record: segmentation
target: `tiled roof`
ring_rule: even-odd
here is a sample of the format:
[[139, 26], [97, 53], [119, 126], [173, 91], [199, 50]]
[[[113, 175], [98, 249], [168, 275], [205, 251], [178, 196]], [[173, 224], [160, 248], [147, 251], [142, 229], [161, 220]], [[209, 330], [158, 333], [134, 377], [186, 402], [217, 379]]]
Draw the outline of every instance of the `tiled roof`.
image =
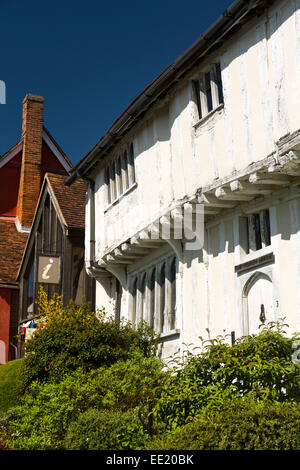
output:
[[26, 242], [28, 237], [28, 233], [18, 232], [13, 218], [0, 218], [0, 283], [7, 284], [17, 284], [16, 279]]
[[66, 176], [48, 174], [46, 175], [53, 192], [60, 209], [62, 215], [68, 228], [83, 229], [85, 228], [85, 208], [87, 184], [81, 179], [77, 180], [73, 185], [68, 187], [64, 183]]

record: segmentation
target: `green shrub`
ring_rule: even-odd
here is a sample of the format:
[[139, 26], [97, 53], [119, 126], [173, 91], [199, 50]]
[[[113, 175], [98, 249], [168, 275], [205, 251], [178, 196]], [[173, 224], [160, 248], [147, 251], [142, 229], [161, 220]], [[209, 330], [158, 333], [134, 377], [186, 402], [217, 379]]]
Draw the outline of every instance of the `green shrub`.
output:
[[126, 361], [119, 361], [108, 368], [104, 367], [86, 372], [80, 369], [64, 377], [59, 383], [53, 382], [33, 382], [22, 399], [22, 405], [15, 409], [15, 414], [10, 423], [13, 430], [14, 437], [9, 443], [9, 449], [27, 449], [31, 450], [44, 449], [62, 449], [66, 431], [71, 421], [75, 419], [78, 415], [90, 408], [128, 410], [154, 398], [157, 386], [164, 380], [165, 375], [162, 371], [163, 365], [159, 359], [154, 357], [146, 358], [136, 352], [133, 358]]
[[234, 346], [230, 346], [224, 342], [222, 338], [208, 342], [209, 348], [197, 355], [189, 355], [176, 371], [169, 382], [164, 388], [154, 408], [153, 412], [159, 421], [163, 421], [171, 429], [183, 425], [188, 417], [197, 415], [203, 407], [221, 409], [224, 401], [232, 397], [255, 396], [257, 400], [283, 401], [298, 397], [300, 388], [300, 365], [292, 363], [293, 346], [294, 338], [287, 338], [282, 330], [282, 325], [272, 325], [262, 330], [260, 334], [240, 339]]
[[143, 448], [145, 437], [139, 420], [137, 410], [123, 412], [112, 410], [99, 410], [91, 408], [80, 415], [77, 420], [71, 423], [68, 429], [64, 445], [67, 450], [116, 450], [133, 449], [138, 450]]
[[101, 398], [101, 407], [108, 408], [116, 407], [123, 410], [134, 408], [146, 402], [154, 400], [160, 394], [160, 389], [163, 383], [167, 383], [169, 373], [163, 372], [163, 363], [158, 357], [144, 358], [140, 353], [135, 353], [134, 356], [126, 361], [119, 361], [108, 368], [102, 368], [90, 373], [96, 385], [97, 393]]
[[126, 360], [134, 350], [140, 351], [147, 357], [155, 355], [156, 339], [153, 331], [143, 325], [136, 331], [128, 324], [121, 324], [106, 317], [104, 312], [95, 314], [86, 303], [78, 307], [71, 303], [63, 309], [58, 297], [48, 300], [42, 292], [42, 301], [40, 301], [40, 309], [43, 316], [43, 328], [38, 330], [34, 336], [26, 343], [26, 355], [22, 374], [24, 391], [33, 380], [45, 380], [49, 379], [60, 381], [62, 376], [79, 368], [88, 371], [103, 366], [108, 366], [120, 360]]
[[265, 402], [258, 403], [247, 399], [235, 399], [225, 404], [224, 402], [222, 411], [210, 410], [205, 410], [191, 422], [168, 433], [158, 436], [147, 442], [146, 449], [153, 450], [300, 450], [300, 405], [292, 402], [275, 403]]
[[11, 361], [6, 364], [0, 366], [0, 414], [6, 411], [10, 408], [17, 405], [19, 400], [21, 382], [20, 377], [20, 371], [22, 370], [24, 363], [23, 359], [19, 359], [17, 360]]
[[14, 408], [10, 408], [9, 410], [4, 413], [3, 412], [0, 416], [0, 450], [8, 450], [9, 448], [9, 443], [14, 437], [14, 428], [11, 423], [15, 417], [15, 413]]

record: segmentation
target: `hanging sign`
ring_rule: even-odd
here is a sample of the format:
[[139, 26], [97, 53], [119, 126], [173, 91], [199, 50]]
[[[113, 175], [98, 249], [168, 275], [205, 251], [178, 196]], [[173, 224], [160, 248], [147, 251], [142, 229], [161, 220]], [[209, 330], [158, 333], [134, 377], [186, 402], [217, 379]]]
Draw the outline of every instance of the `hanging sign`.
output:
[[60, 256], [55, 256], [39, 255], [38, 260], [38, 283], [53, 284], [60, 284]]

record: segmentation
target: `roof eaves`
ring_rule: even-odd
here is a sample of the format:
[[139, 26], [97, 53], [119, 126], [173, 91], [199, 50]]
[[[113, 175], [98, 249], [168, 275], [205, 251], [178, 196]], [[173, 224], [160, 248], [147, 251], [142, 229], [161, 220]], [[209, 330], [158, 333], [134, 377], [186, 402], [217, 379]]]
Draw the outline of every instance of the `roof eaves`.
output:
[[51, 180], [51, 176], [47, 175], [47, 178], [49, 190], [51, 194], [52, 199], [54, 203], [58, 214], [61, 220], [62, 225], [64, 225], [67, 229], [68, 227], [68, 225], [65, 218], [55, 193], [55, 187], [52, 185]]
[[22, 150], [22, 146], [23, 140], [21, 139], [20, 141], [16, 143], [13, 147], [0, 157], [0, 167], [4, 166], [7, 162], [15, 156]]

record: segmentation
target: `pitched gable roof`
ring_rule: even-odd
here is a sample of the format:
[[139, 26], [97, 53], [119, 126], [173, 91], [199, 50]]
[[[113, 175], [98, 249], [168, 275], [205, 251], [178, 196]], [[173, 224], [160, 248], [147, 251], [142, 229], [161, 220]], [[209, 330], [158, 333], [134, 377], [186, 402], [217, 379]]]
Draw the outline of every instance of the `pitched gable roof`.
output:
[[75, 184], [70, 187], [65, 186], [64, 182], [66, 177], [54, 174], [47, 174], [46, 176], [53, 195], [57, 203], [57, 207], [62, 217], [67, 228], [78, 229], [85, 229], [85, 213], [86, 195], [87, 185], [84, 181], [80, 179], [75, 182]]
[[[53, 153], [57, 158], [68, 173], [73, 166], [71, 162], [45, 126], [43, 126], [43, 140], [49, 147]], [[3, 166], [21, 151], [23, 146], [23, 139], [20, 139], [15, 145], [1, 156], [0, 157], [0, 168]]]

